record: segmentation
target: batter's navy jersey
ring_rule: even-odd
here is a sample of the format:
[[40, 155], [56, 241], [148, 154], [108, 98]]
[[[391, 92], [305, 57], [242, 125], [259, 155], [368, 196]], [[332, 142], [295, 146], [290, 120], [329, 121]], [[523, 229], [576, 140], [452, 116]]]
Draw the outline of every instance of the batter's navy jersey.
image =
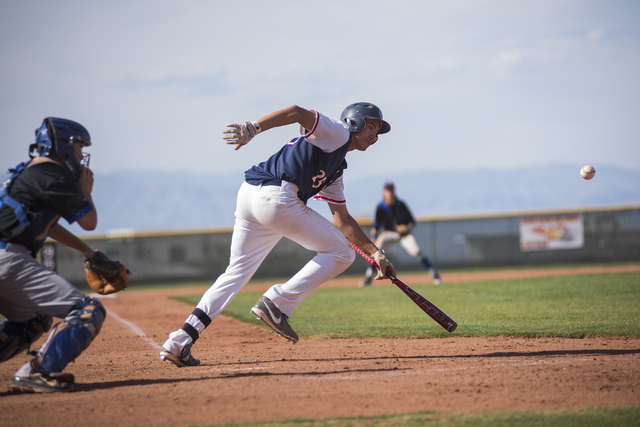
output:
[[[301, 128], [301, 136], [294, 139], [266, 161], [254, 166], [245, 172], [245, 182], [254, 185], [278, 185], [282, 180], [296, 184], [299, 190], [298, 197], [304, 202], [335, 182], [342, 184], [341, 176], [348, 165], [345, 158], [352, 141], [350, 133], [339, 120], [331, 119], [316, 112], [316, 118], [313, 129], [308, 132]], [[333, 202], [344, 203], [344, 200], [327, 200]]]

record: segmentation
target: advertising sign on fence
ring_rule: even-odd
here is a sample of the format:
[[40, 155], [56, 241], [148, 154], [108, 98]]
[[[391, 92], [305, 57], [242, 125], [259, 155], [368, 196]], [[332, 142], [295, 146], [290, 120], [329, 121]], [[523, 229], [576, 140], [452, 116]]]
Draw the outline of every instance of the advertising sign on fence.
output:
[[581, 214], [571, 214], [567, 215], [559, 215], [519, 218], [520, 249], [525, 252], [530, 251], [555, 250], [582, 248], [584, 245], [584, 237], [583, 218]]

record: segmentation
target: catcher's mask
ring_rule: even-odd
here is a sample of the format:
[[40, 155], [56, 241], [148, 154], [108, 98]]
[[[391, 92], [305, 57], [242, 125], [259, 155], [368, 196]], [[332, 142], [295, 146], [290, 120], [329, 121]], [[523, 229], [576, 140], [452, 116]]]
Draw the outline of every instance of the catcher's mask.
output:
[[30, 146], [30, 157], [56, 157], [60, 159], [72, 175], [77, 182], [82, 168], [89, 166], [90, 154], [86, 153], [82, 153], [82, 158], [79, 162], [75, 155], [75, 143], [81, 143], [83, 147], [91, 146], [91, 138], [86, 128], [77, 122], [65, 119], [48, 117], [44, 119], [43, 123], [35, 132], [36, 139], [35, 143]]
[[379, 120], [383, 123], [378, 134], [384, 134], [390, 132], [390, 125], [383, 118], [381, 110], [374, 104], [363, 102], [359, 102], [350, 105], [345, 108], [341, 115], [341, 120], [347, 129], [352, 133], [360, 131], [366, 127], [366, 118]]

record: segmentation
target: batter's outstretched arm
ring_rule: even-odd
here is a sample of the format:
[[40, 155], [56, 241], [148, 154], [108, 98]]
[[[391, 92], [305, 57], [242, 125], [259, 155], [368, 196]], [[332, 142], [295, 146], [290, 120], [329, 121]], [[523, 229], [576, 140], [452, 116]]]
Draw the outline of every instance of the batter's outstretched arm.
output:
[[258, 134], [269, 129], [296, 123], [309, 130], [313, 128], [316, 118], [316, 113], [298, 106], [293, 104], [293, 106], [274, 112], [256, 121], [249, 121], [242, 123], [235, 123], [227, 124], [227, 129], [223, 131], [223, 139], [227, 144], [234, 145], [236, 150], [247, 144], [250, 140]]
[[349, 213], [345, 205], [330, 204], [329, 205], [332, 213], [334, 222], [343, 234], [352, 242], [368, 254], [373, 255], [378, 249], [367, 236], [353, 217]]
[[349, 214], [345, 205], [329, 204], [335, 224], [348, 239], [361, 251], [371, 256], [375, 261], [378, 267], [378, 273], [375, 280], [379, 280], [390, 275], [396, 276], [394, 267], [385, 256], [366, 235], [354, 218]]
[[312, 129], [317, 115], [311, 111], [295, 105], [275, 112], [274, 112], [258, 120], [262, 131], [277, 127], [283, 126], [295, 123], [299, 124], [308, 130]]

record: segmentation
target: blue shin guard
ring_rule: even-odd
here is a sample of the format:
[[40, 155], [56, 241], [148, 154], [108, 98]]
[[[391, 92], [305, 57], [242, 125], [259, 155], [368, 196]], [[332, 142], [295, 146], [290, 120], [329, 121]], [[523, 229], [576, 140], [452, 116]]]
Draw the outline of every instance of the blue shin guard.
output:
[[62, 372], [69, 362], [74, 360], [88, 347], [100, 330], [107, 313], [101, 302], [97, 299], [85, 296], [69, 313], [61, 322], [56, 325], [45, 342], [39, 350], [33, 364], [38, 371], [47, 375]]

